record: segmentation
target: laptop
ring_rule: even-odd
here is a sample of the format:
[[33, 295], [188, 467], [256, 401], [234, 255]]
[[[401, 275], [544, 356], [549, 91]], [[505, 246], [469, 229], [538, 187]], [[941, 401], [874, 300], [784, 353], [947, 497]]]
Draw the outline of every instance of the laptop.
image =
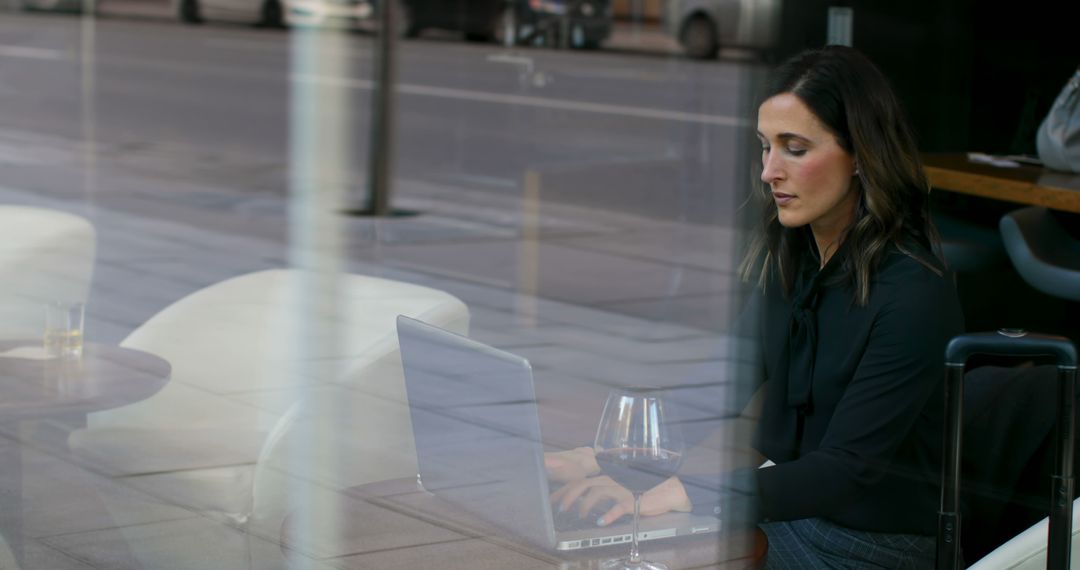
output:
[[[631, 542], [632, 524], [628, 516], [606, 527], [596, 527], [595, 516], [583, 518], [576, 516], [576, 507], [556, 518], [549, 500], [550, 489], [544, 466], [542, 441], [531, 367], [526, 359], [401, 315], [396, 320], [419, 469], [418, 478], [426, 491], [485, 521], [496, 529], [540, 547], [566, 551]], [[640, 541], [720, 532], [720, 518], [684, 513], [670, 513], [641, 519], [638, 536]]]

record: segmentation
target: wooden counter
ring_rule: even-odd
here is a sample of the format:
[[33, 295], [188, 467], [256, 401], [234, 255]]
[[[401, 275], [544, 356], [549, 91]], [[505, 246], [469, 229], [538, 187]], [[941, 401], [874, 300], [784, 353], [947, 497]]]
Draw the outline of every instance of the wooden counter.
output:
[[970, 162], [965, 154], [929, 154], [923, 156], [924, 167], [931, 184], [935, 189], [972, 195], [1020, 204], [1041, 206], [1056, 210], [1080, 213], [1080, 175], [1054, 171], [1040, 167], [1025, 165], [1015, 168], [1004, 168]]

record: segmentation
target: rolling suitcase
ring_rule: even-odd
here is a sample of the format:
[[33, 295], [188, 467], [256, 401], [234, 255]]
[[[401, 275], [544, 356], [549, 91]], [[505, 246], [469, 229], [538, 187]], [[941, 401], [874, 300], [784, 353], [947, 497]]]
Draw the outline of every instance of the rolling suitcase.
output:
[[1047, 569], [1068, 569], [1070, 562], [1073, 491], [1074, 487], [1073, 461], [1076, 424], [1076, 395], [1077, 349], [1067, 338], [1029, 333], [1021, 330], [1003, 329], [995, 333], [961, 334], [950, 341], [946, 349], [945, 422], [941, 490], [937, 543], [936, 570], [954, 570], [960, 568], [960, 539], [962, 524], [960, 510], [963, 380], [965, 363], [972, 356], [978, 354], [1018, 357], [1053, 357], [1058, 367], [1057, 430], [1055, 436], [1055, 460], [1052, 474], [1047, 559]]

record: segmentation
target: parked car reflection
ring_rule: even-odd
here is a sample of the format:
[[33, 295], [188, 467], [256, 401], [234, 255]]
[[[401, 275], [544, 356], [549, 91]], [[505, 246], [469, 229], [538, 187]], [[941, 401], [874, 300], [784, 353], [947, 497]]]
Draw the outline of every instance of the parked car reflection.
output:
[[201, 23], [205, 20], [251, 23], [268, 27], [280, 27], [283, 22], [283, 9], [281, 0], [171, 0], [173, 11], [181, 21], [191, 24]]
[[[596, 48], [611, 32], [611, 4], [608, 0], [399, 0], [398, 34], [413, 38], [428, 28], [462, 32], [469, 41], [492, 41], [504, 45], [539, 45]], [[376, 30], [378, 14], [377, 0], [285, 0], [285, 22], [291, 26], [343, 27], [364, 30]]]
[[[89, 10], [90, 6], [86, 0], [13, 0], [11, 5], [13, 8], [25, 11], [42, 11], [65, 12], [81, 13], [85, 10]], [[0, 4], [0, 11], [6, 7], [2, 4]]]
[[501, 15], [495, 40], [504, 45], [545, 45], [595, 49], [610, 35], [612, 26], [612, 6], [610, 0], [524, 0], [508, 5]]
[[[285, 9], [284, 13], [285, 23], [291, 27], [339, 27], [363, 29], [373, 26], [376, 15], [375, 5], [370, 0], [285, 0]], [[407, 19], [407, 13], [402, 11], [403, 19]]]
[[664, 16], [666, 30], [678, 40], [688, 56], [705, 59], [715, 57], [721, 47], [737, 47], [763, 50], [769, 48], [775, 40], [779, 18], [780, 0], [668, 0]]

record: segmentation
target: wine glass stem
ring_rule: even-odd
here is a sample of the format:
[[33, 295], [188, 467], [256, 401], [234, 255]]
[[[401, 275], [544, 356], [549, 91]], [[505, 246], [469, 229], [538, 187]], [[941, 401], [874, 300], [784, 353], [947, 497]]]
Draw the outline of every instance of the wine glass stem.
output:
[[638, 537], [639, 531], [639, 520], [641, 493], [634, 493], [634, 509], [632, 531], [632, 543], [631, 550], [628, 562], [632, 564], [640, 564], [642, 560], [639, 551]]

